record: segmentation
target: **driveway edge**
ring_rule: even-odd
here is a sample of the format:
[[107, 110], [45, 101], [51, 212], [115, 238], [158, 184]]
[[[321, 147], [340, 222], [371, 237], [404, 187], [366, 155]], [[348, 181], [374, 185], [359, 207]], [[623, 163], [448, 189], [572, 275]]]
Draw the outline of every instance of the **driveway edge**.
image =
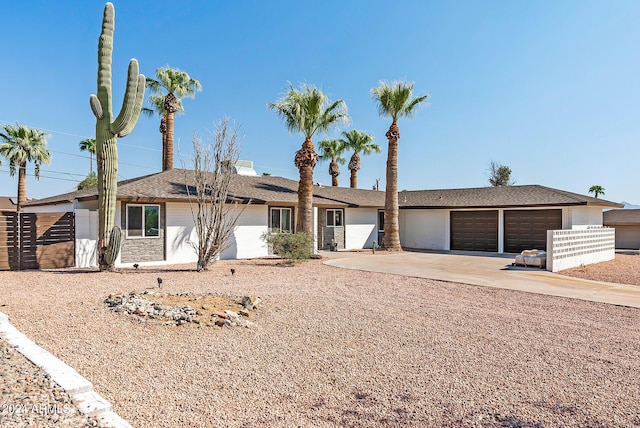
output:
[[94, 391], [92, 384], [74, 369], [38, 345], [14, 327], [9, 321], [8, 315], [0, 312], [0, 335], [12, 346], [34, 364], [46, 372], [51, 378], [55, 382], [69, 394], [73, 402], [83, 414], [97, 418], [101, 426], [116, 428], [133, 428], [131, 425], [114, 412], [110, 403]]

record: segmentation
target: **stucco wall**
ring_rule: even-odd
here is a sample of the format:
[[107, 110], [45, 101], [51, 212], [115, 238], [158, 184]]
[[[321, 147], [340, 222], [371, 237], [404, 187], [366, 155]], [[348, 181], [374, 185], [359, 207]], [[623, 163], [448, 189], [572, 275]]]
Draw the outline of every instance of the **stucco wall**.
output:
[[400, 232], [401, 245], [407, 248], [411, 248], [435, 250], [445, 250], [449, 249], [449, 210], [436, 209], [432, 210], [420, 209], [405, 209], [400, 211]]
[[[229, 248], [221, 254], [221, 259], [237, 259], [268, 256], [266, 244], [261, 240], [261, 235], [267, 231], [268, 209], [265, 205], [249, 205], [244, 210], [237, 221], [235, 229], [231, 238]], [[197, 235], [194, 229], [191, 211], [188, 203], [166, 203], [166, 216], [167, 226], [166, 231], [167, 261], [171, 263], [188, 263], [197, 261], [197, 253], [192, 244], [197, 242]]]
[[98, 228], [98, 210], [78, 209], [74, 211], [75, 217], [75, 267], [82, 268], [97, 266], [97, 250]]
[[345, 235], [345, 249], [357, 249], [372, 248], [373, 241], [377, 239], [377, 208], [345, 208], [345, 222], [346, 226]]
[[268, 249], [266, 244], [261, 238], [262, 234], [268, 232], [268, 207], [263, 205], [257, 206], [248, 205], [244, 210], [238, 219], [229, 246], [221, 255], [220, 259], [245, 259], [250, 258], [263, 257], [268, 255]]
[[563, 220], [563, 228], [566, 229], [574, 228], [582, 226], [602, 226], [603, 219], [602, 214], [603, 211], [601, 207], [577, 206], [579, 207], [567, 207], [563, 209], [567, 211], [569, 224], [565, 225]]

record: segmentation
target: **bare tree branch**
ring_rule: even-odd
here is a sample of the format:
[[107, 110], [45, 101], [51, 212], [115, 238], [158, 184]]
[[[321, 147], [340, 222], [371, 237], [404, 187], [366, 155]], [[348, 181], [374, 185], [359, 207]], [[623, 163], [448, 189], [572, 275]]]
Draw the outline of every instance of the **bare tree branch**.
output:
[[213, 134], [214, 142], [210, 145], [204, 145], [198, 134], [194, 131], [193, 142], [194, 152], [192, 158], [193, 170], [189, 171], [185, 169], [185, 181], [192, 215], [198, 240], [192, 244], [198, 256], [197, 271], [206, 270], [230, 244], [230, 239], [234, 231], [238, 219], [246, 207], [235, 201], [229, 201], [229, 188], [234, 173], [233, 169], [239, 157], [238, 131], [239, 127], [235, 125], [231, 125], [226, 117], [216, 124], [216, 128]]

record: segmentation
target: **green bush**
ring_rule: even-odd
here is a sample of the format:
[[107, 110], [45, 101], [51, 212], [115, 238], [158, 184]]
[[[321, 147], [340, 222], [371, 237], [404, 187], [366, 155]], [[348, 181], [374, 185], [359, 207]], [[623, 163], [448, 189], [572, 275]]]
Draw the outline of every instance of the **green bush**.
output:
[[272, 247], [274, 253], [280, 255], [289, 265], [299, 261], [309, 259], [313, 257], [313, 237], [305, 233], [300, 233], [276, 232], [274, 233], [263, 233], [262, 238], [266, 243]]

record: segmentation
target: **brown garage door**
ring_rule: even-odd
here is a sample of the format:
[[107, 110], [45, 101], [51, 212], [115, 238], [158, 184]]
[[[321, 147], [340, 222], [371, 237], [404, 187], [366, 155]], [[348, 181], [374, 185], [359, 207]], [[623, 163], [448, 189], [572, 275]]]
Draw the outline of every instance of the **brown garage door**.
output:
[[552, 209], [550, 210], [510, 210], [504, 211], [504, 251], [510, 253], [519, 253], [524, 250], [531, 249], [546, 250], [547, 230], [553, 230], [562, 229], [562, 209]]
[[498, 210], [494, 211], [453, 211], [450, 213], [451, 249], [456, 250], [498, 252]]

